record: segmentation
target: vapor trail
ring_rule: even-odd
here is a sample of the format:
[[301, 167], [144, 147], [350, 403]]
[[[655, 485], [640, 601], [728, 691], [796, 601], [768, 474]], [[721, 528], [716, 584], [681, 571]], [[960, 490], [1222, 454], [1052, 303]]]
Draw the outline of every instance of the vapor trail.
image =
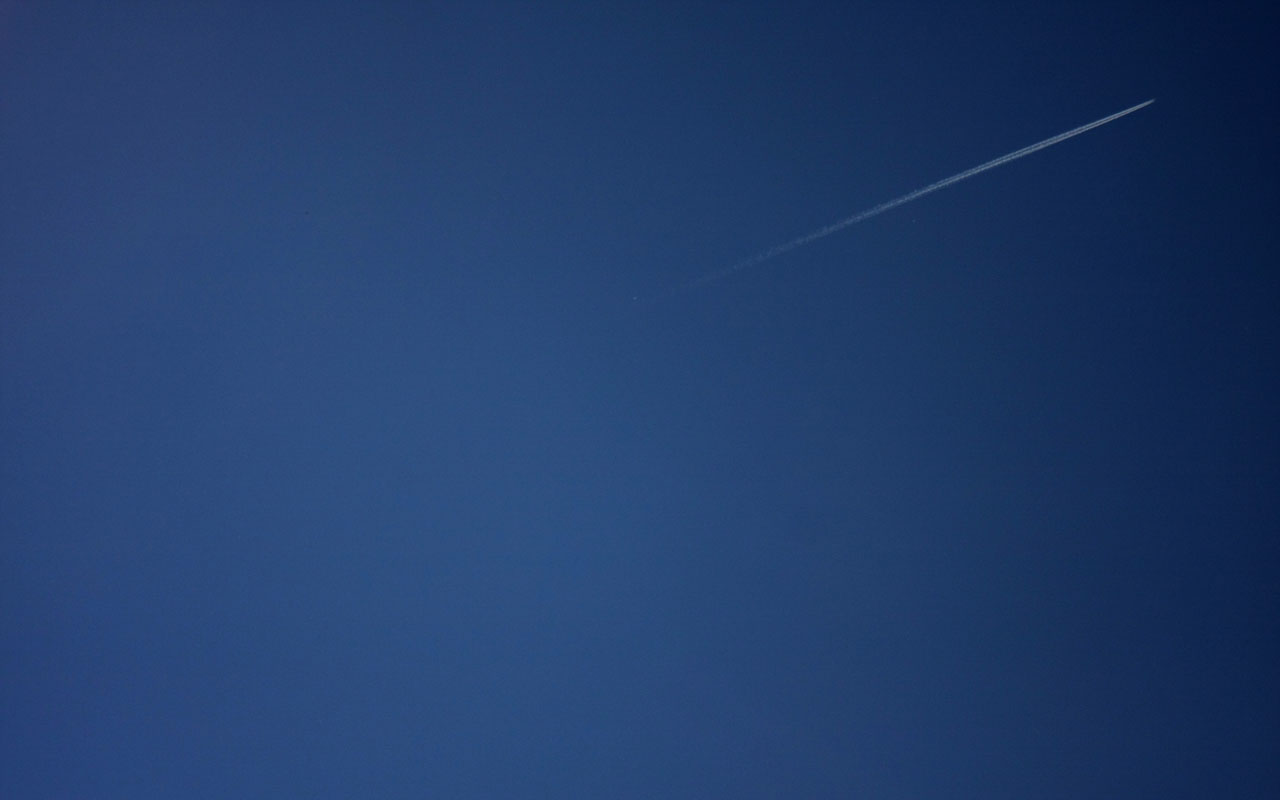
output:
[[987, 171], [1009, 163], [1111, 122], [1154, 103], [1152, 99], [1126, 109], [1020, 149], [871, 208], [831, 224], [785, 243], [773, 247], [730, 266], [710, 273], [687, 284], [685, 290], [694, 289], [723, 279], [741, 270], [755, 266], [853, 225]]

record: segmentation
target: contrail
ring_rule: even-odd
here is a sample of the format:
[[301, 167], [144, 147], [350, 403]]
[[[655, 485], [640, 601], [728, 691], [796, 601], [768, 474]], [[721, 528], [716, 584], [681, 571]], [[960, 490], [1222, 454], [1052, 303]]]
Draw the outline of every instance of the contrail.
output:
[[723, 279], [744, 269], [760, 264], [858, 223], [989, 170], [999, 167], [1111, 122], [1152, 104], [1156, 100], [1152, 99], [1002, 156], [856, 214], [785, 243], [773, 247], [730, 266], [710, 273], [687, 284], [684, 290], [691, 290]]

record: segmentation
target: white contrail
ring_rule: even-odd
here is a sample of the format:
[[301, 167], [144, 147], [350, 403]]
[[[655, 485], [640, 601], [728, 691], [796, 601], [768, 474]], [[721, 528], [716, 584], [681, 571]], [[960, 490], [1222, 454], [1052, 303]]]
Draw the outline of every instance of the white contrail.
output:
[[773, 247], [730, 266], [710, 273], [687, 284], [685, 290], [694, 289], [725, 278], [739, 271], [762, 263], [853, 225], [979, 174], [1011, 162], [1106, 124], [1156, 102], [1152, 99], [1142, 103], [1020, 149], [871, 208], [785, 243]]

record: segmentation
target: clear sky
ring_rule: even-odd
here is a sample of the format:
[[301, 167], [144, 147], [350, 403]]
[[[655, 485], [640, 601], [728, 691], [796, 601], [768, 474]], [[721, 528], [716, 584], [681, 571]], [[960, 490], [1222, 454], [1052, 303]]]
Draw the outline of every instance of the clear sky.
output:
[[[624, 3], [0, 2], [0, 34], [0, 794], [7, 798], [800, 798], [1259, 797], [1280, 795], [1280, 427], [1276, 18], [1268, 4], [947, 2]], [[672, 289], [863, 209], [1153, 97], [1153, 106], [697, 290]]]

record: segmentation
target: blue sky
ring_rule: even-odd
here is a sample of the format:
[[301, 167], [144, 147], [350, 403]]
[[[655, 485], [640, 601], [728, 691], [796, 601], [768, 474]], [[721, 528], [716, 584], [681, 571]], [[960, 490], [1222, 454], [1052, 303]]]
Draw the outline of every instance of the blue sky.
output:
[[[1248, 4], [802, 3], [503, 4], [353, 3], [32, 3], [0, 2], [0, 636], [0, 792], [8, 797], [894, 797], [1265, 796], [1280, 790], [1278, 426], [1274, 17]], [[1154, 106], [691, 293], [672, 289], [820, 226], [1154, 96]]]

